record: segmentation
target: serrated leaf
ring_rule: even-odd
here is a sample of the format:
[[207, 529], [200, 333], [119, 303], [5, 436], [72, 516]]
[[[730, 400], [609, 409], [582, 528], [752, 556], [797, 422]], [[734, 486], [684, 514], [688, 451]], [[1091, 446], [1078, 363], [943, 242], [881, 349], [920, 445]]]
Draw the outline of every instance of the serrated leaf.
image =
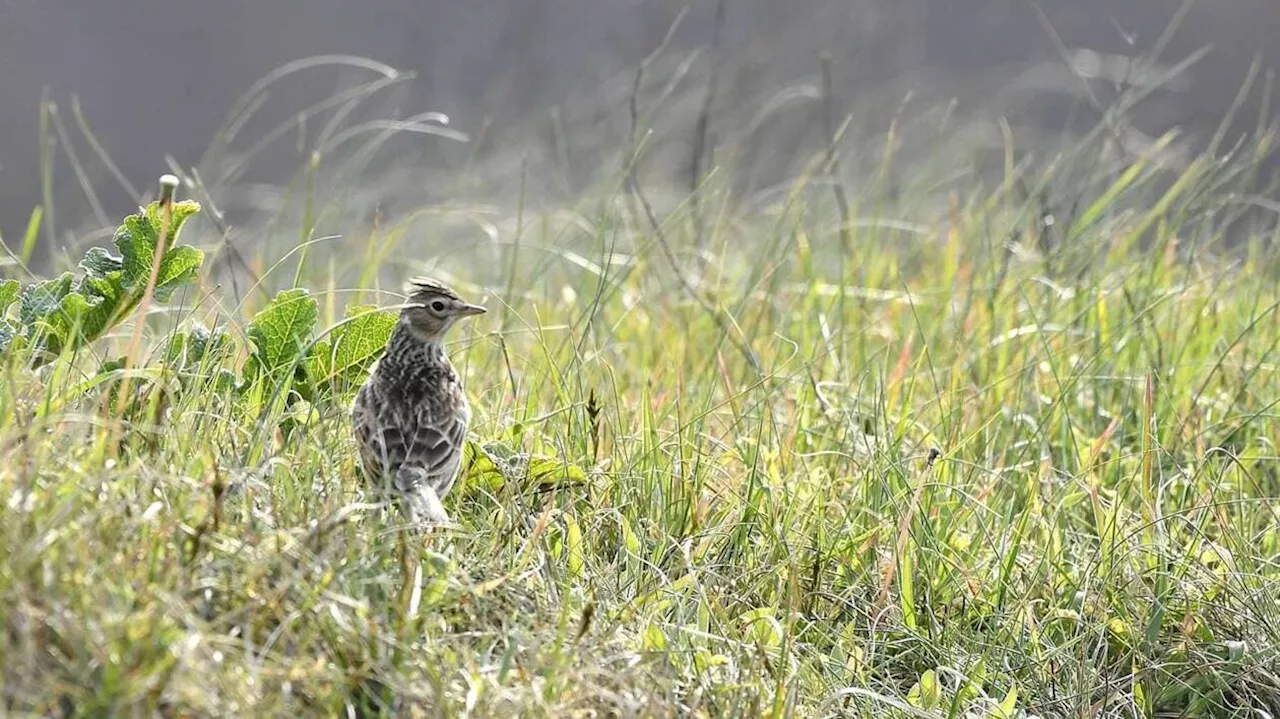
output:
[[203, 263], [204, 253], [196, 248], [185, 246], [171, 248], [162, 258], [153, 293], [157, 301], [166, 302], [177, 289], [194, 281], [198, 270]]
[[[98, 338], [137, 307], [150, 273], [160, 229], [160, 204], [153, 204], [126, 218], [115, 234], [115, 243], [121, 255], [117, 256], [103, 248], [91, 248], [79, 264], [85, 275], [76, 283], [71, 273], [29, 287], [20, 297], [19, 319], [25, 336], [41, 344], [43, 361], [69, 347], [74, 348]], [[200, 208], [196, 202], [185, 202], [174, 205], [168, 245], [172, 249], [161, 258], [154, 295], [158, 301], [166, 301], [174, 290], [193, 279], [203, 260], [203, 253], [191, 247], [177, 247], [172, 244], [185, 221]], [[14, 300], [5, 296], [13, 291], [6, 282], [0, 289], [0, 312]]]
[[45, 349], [54, 354], [69, 346], [76, 346], [97, 339], [136, 305], [137, 298], [130, 298], [121, 284], [121, 270], [99, 272], [110, 266], [110, 256], [104, 252], [95, 254], [98, 258], [91, 260], [87, 254], [83, 265], [87, 273], [59, 300], [57, 308], [32, 324], [43, 329]]
[[64, 342], [79, 341], [90, 341], [98, 337], [107, 329], [121, 299], [119, 285], [103, 280], [97, 280], [92, 292], [86, 294], [79, 291], [73, 291], [63, 298], [60, 304], [60, 312], [51, 315], [48, 320], [49, 325], [57, 328], [58, 335]]
[[8, 280], [0, 281], [0, 315], [3, 315], [6, 309], [17, 300], [20, 292], [20, 283], [16, 280]]
[[170, 340], [165, 351], [166, 363], [179, 368], [188, 369], [198, 366], [208, 358], [210, 363], [216, 363], [228, 356], [233, 348], [233, 342], [227, 334], [220, 330], [212, 330], [194, 322], [188, 331], [175, 334]]
[[538, 485], [561, 484], [571, 484], [585, 482], [587, 473], [578, 466], [559, 459], [542, 455], [532, 455], [528, 460], [528, 479], [533, 483]]
[[246, 379], [263, 372], [274, 373], [279, 370], [293, 368], [302, 357], [318, 317], [318, 304], [305, 288], [282, 291], [265, 307], [255, 315], [248, 328], [247, 335], [254, 346], [246, 372]]
[[124, 266], [123, 259], [112, 254], [104, 248], [94, 247], [89, 249], [80, 263], [80, 267], [84, 270], [87, 276], [103, 278], [115, 272], [121, 272]]
[[336, 394], [345, 394], [363, 380], [372, 364], [385, 348], [399, 318], [395, 312], [379, 310], [372, 306], [353, 306], [348, 308], [344, 321], [330, 332], [328, 338], [317, 343], [308, 357], [307, 374], [312, 383], [319, 389]]
[[[173, 202], [168, 244], [172, 246], [175, 239], [186, 222], [189, 219], [200, 211], [201, 207], [198, 202], [190, 200]], [[162, 205], [157, 201], [149, 204], [146, 209], [146, 215], [149, 222], [158, 230], [162, 224]]]
[[141, 287], [148, 279], [157, 239], [156, 231], [147, 220], [144, 214], [135, 214], [126, 217], [115, 233], [114, 242], [121, 253], [124, 284], [130, 288]]
[[17, 335], [17, 331], [8, 321], [0, 320], [0, 352], [6, 351], [13, 340]]
[[30, 285], [22, 295], [19, 310], [19, 317], [22, 324], [29, 326], [58, 309], [62, 299], [70, 292], [74, 277], [69, 271], [56, 278]]
[[[131, 289], [143, 287], [149, 279], [162, 225], [160, 202], [154, 202], [138, 213], [126, 217], [113, 239], [121, 254], [124, 286]], [[188, 252], [181, 252], [182, 248], [175, 247], [177, 237], [184, 223], [201, 208], [199, 204], [190, 200], [173, 204], [172, 222], [167, 235], [166, 246], [171, 249], [165, 255], [176, 254], [182, 255], [167, 273], [164, 265], [171, 260], [162, 257], [160, 273], [156, 279], [159, 287], [161, 274], [170, 280], [168, 284], [192, 271], [190, 263], [194, 260], [196, 268], [202, 262], [203, 254], [193, 248], [187, 248]]]
[[518, 452], [499, 442], [487, 443], [481, 446], [468, 441], [464, 449], [463, 474], [469, 484], [473, 482], [497, 492], [508, 481], [516, 483], [523, 488], [553, 487], [568, 484], [578, 484], [586, 481], [586, 472], [576, 465], [556, 458], [543, 455]]
[[394, 330], [398, 317], [394, 312], [378, 310], [372, 307], [351, 307], [347, 313], [348, 321], [342, 326], [341, 331], [333, 340], [333, 372], [338, 376], [354, 371], [363, 374], [376, 358], [383, 352]]

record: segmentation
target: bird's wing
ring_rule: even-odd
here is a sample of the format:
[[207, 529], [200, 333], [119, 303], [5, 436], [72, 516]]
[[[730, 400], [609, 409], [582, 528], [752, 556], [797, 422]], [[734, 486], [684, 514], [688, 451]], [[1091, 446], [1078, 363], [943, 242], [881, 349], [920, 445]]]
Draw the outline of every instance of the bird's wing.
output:
[[409, 493], [424, 482], [439, 491], [446, 491], [452, 481], [465, 438], [466, 418], [456, 413], [440, 411], [439, 405], [425, 403], [409, 406], [366, 386], [353, 404], [352, 418], [368, 479], [375, 482], [389, 480], [396, 491]]
[[[396, 466], [410, 467], [420, 471], [402, 476], [406, 478], [418, 478], [428, 482], [438, 489], [450, 483], [452, 472], [456, 470], [457, 459], [462, 451], [466, 428], [465, 424], [456, 415], [432, 416], [427, 410], [420, 410], [416, 413], [415, 421], [406, 423], [407, 432], [399, 434], [400, 461]], [[396, 478], [397, 489], [408, 491], [411, 487], [401, 485], [402, 475], [398, 472]]]

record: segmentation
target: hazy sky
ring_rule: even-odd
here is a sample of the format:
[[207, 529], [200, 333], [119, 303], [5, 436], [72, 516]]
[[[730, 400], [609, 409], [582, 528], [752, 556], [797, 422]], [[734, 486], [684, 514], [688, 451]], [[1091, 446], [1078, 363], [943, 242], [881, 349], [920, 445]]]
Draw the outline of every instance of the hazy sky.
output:
[[[110, 3], [3, 0], [0, 4], [0, 169], [0, 232], [11, 242], [40, 198], [38, 108], [42, 92], [48, 92], [109, 215], [129, 210], [133, 200], [109, 175], [80, 136], [71, 101], [75, 97], [98, 139], [133, 183], [146, 188], [161, 171], [166, 152], [185, 164], [196, 163], [237, 96], [270, 69], [299, 57], [330, 53], [359, 54], [417, 74], [417, 80], [385, 98], [385, 112], [435, 110], [450, 114], [456, 127], [475, 136], [488, 126], [491, 151], [520, 136], [501, 131], [544, 122], [548, 107], [586, 101], [655, 48], [685, 3], [662, 0], [272, 0], [130, 0]], [[898, 94], [918, 83], [921, 90], [975, 105], [1030, 69], [1059, 61], [1061, 53], [1028, 1], [1011, 0], [727, 0], [720, 60], [724, 67], [718, 107], [730, 112], [773, 87], [816, 77], [822, 53], [833, 56], [842, 106], [851, 109], [887, 86]], [[1163, 103], [1157, 122], [1211, 126], [1229, 102], [1254, 53], [1279, 64], [1280, 4], [1261, 0], [1204, 0], [1193, 6], [1164, 53], [1172, 61], [1212, 43], [1215, 52], [1193, 70], [1186, 91]], [[1172, 0], [1074, 0], [1050, 5], [1049, 21], [1065, 46], [1136, 55], [1151, 48], [1180, 5]], [[302, 107], [369, 76], [331, 70], [303, 74], [274, 90], [253, 130], [263, 131]], [[694, 0], [669, 49], [677, 60], [702, 49], [691, 78], [700, 80], [714, 30], [716, 0]], [[89, 215], [89, 207], [64, 155], [59, 152], [53, 185], [63, 228]], [[284, 150], [257, 167], [262, 179], [277, 179], [273, 164], [292, 168], [297, 154]]]

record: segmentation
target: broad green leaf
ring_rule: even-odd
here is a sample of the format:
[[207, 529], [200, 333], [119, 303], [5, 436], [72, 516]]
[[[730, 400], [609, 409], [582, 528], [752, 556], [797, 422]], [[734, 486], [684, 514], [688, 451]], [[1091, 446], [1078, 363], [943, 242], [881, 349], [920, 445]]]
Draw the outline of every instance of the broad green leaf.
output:
[[168, 301], [174, 291], [194, 281], [198, 270], [203, 263], [204, 255], [202, 251], [188, 246], [177, 246], [166, 252], [161, 261], [153, 294], [157, 300], [163, 302]]
[[225, 369], [219, 369], [215, 375], [211, 388], [220, 394], [230, 392], [236, 389], [238, 382], [238, 377], [233, 371]]
[[468, 441], [465, 450], [463, 465], [465, 469], [463, 473], [468, 482], [476, 482], [495, 492], [508, 481], [516, 482], [523, 488], [547, 487], [585, 483], [586, 472], [578, 466], [560, 459], [543, 455], [518, 452], [498, 442], [487, 443], [481, 446]]
[[845, 631], [846, 637], [842, 639], [840, 646], [841, 651], [837, 656], [842, 662], [845, 670], [861, 678], [866, 672], [865, 651], [854, 636], [854, 632]]
[[582, 530], [576, 520], [570, 515], [566, 515], [565, 520], [566, 524], [567, 564], [570, 577], [576, 580], [582, 579], [584, 572], [585, 560], [584, 555]]
[[667, 643], [665, 635], [657, 625], [651, 623], [645, 629], [642, 636], [642, 650], [650, 652], [664, 652], [667, 647]]
[[363, 380], [372, 364], [385, 348], [399, 318], [395, 312], [377, 310], [371, 306], [354, 306], [348, 308], [345, 320], [330, 332], [328, 338], [317, 343], [310, 354], [306, 364], [308, 377], [318, 390], [344, 395]]
[[213, 365], [229, 356], [234, 347], [232, 340], [226, 333], [220, 330], [211, 330], [199, 324], [194, 324], [188, 331], [175, 334], [170, 340], [166, 348], [165, 357], [168, 364], [179, 368], [188, 369], [195, 368], [208, 358], [208, 364]]
[[630, 554], [640, 557], [641, 547], [638, 537], [632, 529], [629, 522], [624, 518], [621, 523], [624, 541], [624, 545]]
[[764, 617], [771, 617], [775, 615], [776, 611], [773, 607], [765, 606], [746, 611], [739, 616], [739, 621], [745, 626]]
[[1111, 634], [1117, 638], [1127, 642], [1129, 640], [1131, 632], [1128, 625], [1121, 619], [1117, 617], [1112, 617], [1106, 621], [1106, 628]]
[[776, 610], [772, 607], [761, 607], [747, 611], [738, 617], [748, 638], [752, 639], [761, 647], [768, 650], [775, 650], [781, 646], [783, 638], [783, 630], [776, 618]]
[[986, 680], [985, 661], [981, 657], [969, 671], [966, 679], [959, 692], [959, 698], [962, 703], [974, 700], [982, 695], [983, 686]]
[[279, 370], [291, 368], [302, 358], [318, 316], [318, 304], [305, 288], [282, 291], [253, 318], [246, 332], [254, 346], [246, 371], [246, 379], [251, 380], [254, 375], [263, 372], [274, 373]]
[[8, 321], [0, 320], [0, 352], [6, 351], [17, 334], [16, 330]]
[[17, 300], [20, 292], [20, 283], [16, 280], [11, 279], [0, 282], [0, 315], [2, 315], [7, 308]]
[[56, 328], [58, 335], [64, 343], [77, 344], [93, 340], [100, 336], [109, 328], [112, 318], [121, 302], [120, 285], [106, 280], [92, 280], [95, 284], [91, 293], [85, 294], [80, 291], [73, 291], [63, 298], [60, 304], [60, 311], [51, 315], [47, 320], [49, 325]]
[[706, 673], [718, 667], [729, 665], [730, 661], [724, 654], [714, 653], [704, 649], [696, 649], [693, 655], [693, 660], [695, 668], [701, 673]]
[[115, 272], [121, 272], [124, 266], [123, 259], [112, 254], [104, 248], [94, 247], [89, 249], [80, 263], [80, 267], [84, 270], [87, 276], [103, 278]]
[[148, 279], [157, 240], [157, 232], [146, 219], [145, 214], [134, 214], [125, 218], [115, 234], [114, 242], [121, 253], [124, 284], [131, 289], [143, 286]]
[[507, 480], [503, 470], [508, 455], [515, 453], [498, 443], [489, 443], [483, 446], [469, 440], [465, 442], [461, 476], [468, 485], [474, 483], [496, 493]]
[[328, 383], [333, 377], [332, 365], [333, 361], [333, 350], [332, 343], [328, 340], [322, 339], [316, 341], [305, 360], [305, 372], [310, 385], [309, 389], [321, 395], [326, 394], [328, 390]]
[[43, 350], [42, 356], [47, 357], [59, 354], [67, 341], [69, 334], [66, 324], [61, 316], [61, 304], [70, 292], [73, 278], [71, 273], [65, 273], [58, 278], [41, 282], [28, 287], [22, 296], [19, 305], [19, 319], [28, 339]]
[[[149, 279], [162, 225], [160, 203], [154, 202], [140, 212], [127, 217], [115, 234], [114, 241], [121, 254], [124, 273], [123, 280], [126, 287], [132, 289], [144, 286]], [[186, 220], [200, 210], [199, 204], [192, 201], [174, 203], [171, 226], [165, 242], [171, 253], [180, 255], [173, 259], [163, 258], [156, 285], [161, 285], [161, 278], [168, 278], [170, 284], [193, 270], [192, 261], [197, 268], [204, 257], [202, 253], [190, 247], [187, 252], [177, 252], [182, 248], [175, 248], [175, 242], [179, 232]], [[165, 265], [169, 262], [175, 262], [174, 266], [166, 270]]]
[[519, 458], [520, 454], [517, 450], [500, 441], [496, 441], [485, 443], [482, 447], [483, 451], [488, 455], [495, 460], [511, 461]]
[[556, 458], [539, 455], [532, 455], [528, 460], [528, 479], [533, 483], [539, 485], [562, 484], [572, 484], [585, 482], [586, 478], [585, 471], [575, 465]]
[[137, 298], [129, 295], [121, 283], [121, 270], [110, 270], [112, 257], [104, 251], [96, 252], [90, 251], [80, 265], [86, 269], [86, 274], [59, 302], [58, 307], [39, 322], [44, 325], [46, 333], [45, 346], [53, 353], [67, 346], [77, 346], [99, 337], [136, 306]]
[[924, 709], [932, 709], [940, 707], [943, 701], [942, 689], [936, 674], [933, 670], [927, 670], [921, 676], [919, 680], [909, 691], [907, 701], [913, 706]]
[[19, 310], [19, 317], [22, 324], [30, 327], [38, 320], [47, 316], [58, 308], [63, 298], [70, 292], [74, 276], [68, 271], [57, 278], [40, 282], [28, 287], [22, 295]]
[[[21, 294], [13, 281], [0, 283], [0, 314], [18, 297], [20, 331], [40, 344], [45, 359], [70, 347], [74, 348], [99, 337], [135, 309], [141, 299], [157, 249], [162, 209], [157, 202], [124, 219], [114, 237], [119, 257], [102, 247], [88, 250], [79, 265], [84, 274], [78, 282], [71, 273], [30, 286]], [[159, 301], [166, 301], [174, 290], [193, 279], [203, 260], [203, 253], [191, 247], [177, 247], [172, 242], [187, 219], [200, 209], [196, 202], [183, 202], [173, 205], [172, 221], [166, 244], [171, 249], [164, 254], [158, 267], [154, 296]]]
[[[200, 211], [201, 207], [198, 202], [188, 200], [174, 202], [171, 217], [171, 224], [168, 235], [169, 239], [167, 243], [172, 248], [175, 239], [186, 222], [189, 219]], [[163, 222], [161, 204], [157, 201], [149, 204], [146, 209], [147, 220], [157, 229], [157, 233]]]
[[372, 307], [353, 307], [348, 310], [347, 315], [350, 319], [342, 326], [341, 331], [333, 340], [333, 372], [340, 375], [354, 370], [363, 374], [385, 348], [395, 327], [398, 317], [396, 313], [388, 311], [379, 311]]
[[1016, 716], [1017, 708], [1018, 692], [1016, 683], [1011, 685], [1009, 690], [1001, 702], [995, 707], [990, 715], [994, 719], [1012, 719]]

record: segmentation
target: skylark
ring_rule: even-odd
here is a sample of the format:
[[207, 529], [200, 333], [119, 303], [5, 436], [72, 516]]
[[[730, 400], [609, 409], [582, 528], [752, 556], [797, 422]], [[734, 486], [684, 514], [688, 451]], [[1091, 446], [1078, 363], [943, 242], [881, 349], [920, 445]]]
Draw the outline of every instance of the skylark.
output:
[[415, 526], [450, 521], [441, 503], [456, 481], [471, 413], [457, 373], [446, 354], [443, 343], [446, 333], [459, 319], [484, 313], [485, 307], [464, 302], [452, 289], [437, 280], [421, 277], [410, 280], [408, 306], [403, 309], [383, 356], [376, 363], [352, 404], [352, 417], [365, 477], [374, 489], [397, 501], [408, 521]]

